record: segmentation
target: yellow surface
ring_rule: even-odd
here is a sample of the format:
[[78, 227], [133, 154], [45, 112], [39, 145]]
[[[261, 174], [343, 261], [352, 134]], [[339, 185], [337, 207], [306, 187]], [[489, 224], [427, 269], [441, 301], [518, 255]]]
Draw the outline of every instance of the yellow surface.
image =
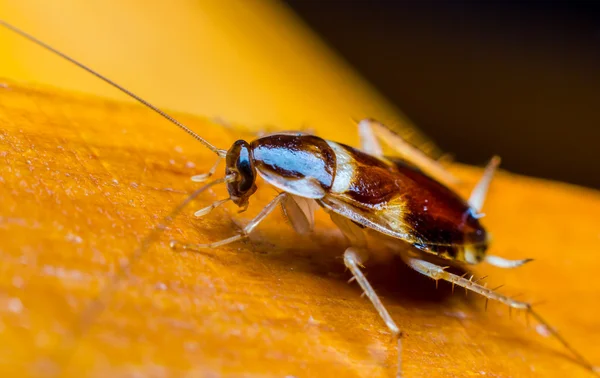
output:
[[[352, 377], [391, 376], [395, 370], [395, 349], [380, 319], [355, 285], [349, 285], [340, 258], [345, 242], [322, 213], [314, 237], [299, 237], [274, 213], [250, 240], [204, 254], [174, 253], [167, 245], [170, 238], [197, 242], [214, 241], [231, 235], [276, 193], [262, 184], [246, 214], [237, 215], [234, 208], [219, 209], [203, 220], [193, 218], [193, 211], [225, 196], [221, 187], [209, 192], [183, 213], [109, 298], [108, 307], [99, 318], [82, 316], [122, 261], [127, 261], [144, 236], [188, 193], [197, 187], [188, 177], [206, 171], [215, 158], [190, 138], [142, 107], [3, 81], [0, 90], [0, 197], [2, 208], [0, 223], [0, 376], [49, 376], [63, 373], [69, 376], [241, 376]], [[239, 137], [252, 139], [251, 135], [207, 121], [216, 115], [249, 129], [311, 127], [322, 136], [354, 144], [357, 139], [350, 117], [396, 118], [391, 108], [324, 49], [281, 8], [262, 1], [181, 3], [167, 9], [145, 3], [60, 1], [61, 7], [41, 2], [0, 2], [3, 17], [89, 64], [157, 104], [205, 117], [178, 116], [223, 149]], [[596, 191], [503, 173], [492, 186], [485, 222], [494, 236], [493, 253], [510, 258], [533, 257], [536, 261], [520, 269], [508, 271], [481, 266], [476, 272], [490, 275], [490, 285], [506, 284], [505, 293], [525, 293], [522, 299], [549, 301], [538, 310], [593, 362], [600, 362], [599, 281], [596, 277], [598, 268], [600, 195]], [[396, 262], [368, 268], [368, 276], [405, 334], [404, 367], [407, 377], [456, 376], [590, 376], [554, 342], [541, 337], [520, 317], [510, 320], [504, 307], [492, 304], [485, 314], [482, 300], [451, 293], [447, 284], [436, 291], [434, 283]], [[0, 42], [4, 49], [0, 72], [14, 80], [41, 83], [122, 100], [123, 96], [1, 29]], [[481, 171], [461, 168], [465, 192]], [[85, 321], [93, 326], [80, 337], [77, 330]]]

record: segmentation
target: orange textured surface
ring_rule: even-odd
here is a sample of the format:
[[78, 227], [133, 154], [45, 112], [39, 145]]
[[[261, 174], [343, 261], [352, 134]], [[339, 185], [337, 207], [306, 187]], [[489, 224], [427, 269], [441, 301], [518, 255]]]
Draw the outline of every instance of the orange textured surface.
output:
[[[381, 320], [355, 284], [349, 284], [340, 257], [346, 243], [324, 214], [320, 212], [314, 237], [298, 237], [278, 213], [272, 216], [246, 241], [204, 253], [174, 253], [167, 245], [171, 238], [196, 242], [214, 241], [231, 235], [276, 194], [270, 187], [261, 184], [248, 212], [238, 215], [233, 207], [222, 207], [203, 219], [194, 219], [193, 211], [225, 196], [222, 186], [208, 192], [184, 212], [119, 285], [101, 316], [82, 319], [83, 313], [117, 269], [117, 263], [129, 257], [159, 220], [197, 186], [188, 177], [208, 170], [215, 157], [171, 125], [139, 106], [19, 85], [3, 80], [0, 89], [0, 238], [0, 375], [47, 376], [63, 373], [70, 376], [129, 376], [140, 372], [146, 376], [383, 377], [395, 374], [395, 348]], [[501, 172], [492, 186], [484, 222], [494, 237], [493, 253], [509, 258], [532, 257], [536, 262], [510, 271], [485, 266], [477, 267], [476, 273], [489, 276], [490, 286], [505, 284], [504, 293], [525, 293], [520, 299], [549, 301], [537, 309], [595, 364], [600, 360], [599, 291], [598, 270], [600, 194], [596, 191]], [[404, 366], [406, 377], [519, 376], [589, 376], [555, 341], [543, 337], [518, 314], [509, 319], [506, 307], [491, 303], [486, 313], [481, 298], [459, 292], [451, 295], [449, 285], [436, 285], [394, 260], [391, 264], [368, 266], [367, 274], [400, 327], [405, 331]], [[203, 119], [184, 115], [179, 118], [224, 149], [238, 137], [253, 138]], [[482, 170], [461, 166], [456, 172], [465, 179], [465, 194]], [[80, 337], [74, 337], [81, 321], [92, 321], [92, 327]]]

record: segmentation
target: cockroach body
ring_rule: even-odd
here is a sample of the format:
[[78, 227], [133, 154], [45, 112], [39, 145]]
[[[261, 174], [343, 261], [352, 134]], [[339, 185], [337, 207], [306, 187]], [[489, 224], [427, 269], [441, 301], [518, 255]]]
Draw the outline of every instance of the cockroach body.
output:
[[[278, 189], [292, 196], [313, 201], [331, 213], [333, 217], [341, 216], [349, 219], [361, 226], [409, 243], [419, 250], [453, 262], [473, 264], [480, 262], [484, 258], [488, 243], [487, 234], [472, 208], [454, 192], [400, 158], [378, 158], [352, 147], [310, 135], [275, 134], [258, 139], [249, 144], [244, 141], [237, 141], [227, 153], [227, 175], [234, 175], [235, 179], [227, 184], [231, 199], [239, 206], [246, 206], [249, 198], [256, 190], [255, 181], [257, 175]], [[286, 212], [293, 225], [298, 223], [290, 213]], [[367, 119], [366, 124], [376, 124]]]
[[[446, 271], [449, 266], [463, 267], [484, 261], [501, 268], [517, 267], [531, 260], [507, 260], [500, 257], [487, 255], [488, 235], [480, 222], [482, 208], [492, 176], [499, 163], [499, 158], [493, 157], [467, 202], [450, 188], [457, 181], [440, 163], [409, 144], [382, 124], [372, 120], [363, 120], [358, 125], [361, 149], [302, 133], [279, 133], [261, 137], [249, 143], [242, 140], [236, 141], [228, 151], [216, 147], [150, 103], [86, 66], [0, 19], [0, 24], [89, 72], [153, 110], [192, 136], [217, 155], [217, 162], [208, 173], [192, 177], [197, 182], [205, 181], [215, 173], [218, 163], [225, 157], [225, 177], [211, 182], [196, 191], [170, 214], [144, 241], [134, 257], [139, 257], [166, 227], [167, 223], [197, 196], [211, 186], [225, 183], [230, 196], [196, 212], [195, 216], [203, 216], [229, 200], [244, 210], [249, 204], [249, 199], [257, 190], [257, 176], [281, 191], [240, 233], [229, 238], [207, 244], [187, 244], [172, 240], [171, 247], [192, 250], [217, 247], [246, 238], [255, 227], [280, 205], [295, 230], [302, 234], [310, 231], [314, 224], [313, 212], [319, 207], [323, 208], [346, 237], [350, 245], [344, 253], [344, 262], [398, 342], [398, 364], [397, 377], [401, 376], [401, 332], [360, 269], [369, 256], [365, 233], [370, 232], [380, 237], [387, 247], [391, 246], [409, 267], [437, 281], [444, 280], [513, 308], [527, 311], [538, 321], [590, 371], [594, 367], [564, 340], [561, 335], [533, 310], [529, 303], [517, 301], [464, 277]], [[395, 150], [397, 156], [384, 156], [379, 139]], [[91, 309], [103, 308], [94, 304]]]
[[[507, 268], [518, 267], [530, 259], [512, 261], [495, 256], [486, 256], [488, 236], [479, 219], [488, 186], [499, 161], [497, 157], [493, 158], [468, 201], [463, 200], [458, 194], [439, 181], [453, 182], [457, 181], [440, 164], [409, 145], [382, 124], [372, 120], [363, 120], [358, 124], [362, 150], [303, 133], [281, 133], [265, 136], [250, 142], [237, 140], [227, 152], [214, 148], [217, 155], [226, 159], [225, 178], [208, 184], [225, 182], [230, 196], [196, 212], [196, 216], [203, 216], [218, 206], [230, 200], [243, 209], [248, 206], [249, 198], [257, 191], [256, 180], [259, 175], [263, 180], [281, 191], [238, 235], [208, 244], [187, 244], [176, 241], [171, 242], [171, 247], [192, 250], [221, 246], [244, 238], [280, 204], [293, 227], [298, 233], [306, 233], [313, 228], [313, 213], [319, 206], [324, 209], [350, 242], [350, 246], [344, 253], [344, 262], [375, 307], [392, 334], [397, 337], [400, 351], [401, 333], [360, 269], [369, 256], [366, 231], [381, 237], [386, 246], [391, 246], [411, 268], [436, 280], [442, 279], [508, 305], [512, 308], [527, 310], [543, 322], [528, 303], [520, 302], [495, 292], [473, 281], [446, 271], [447, 266], [438, 265], [440, 261], [451, 265], [476, 264], [484, 260], [496, 266]], [[385, 141], [405, 158], [383, 156], [377, 138], [378, 134], [387, 136]], [[194, 176], [194, 181], [204, 181], [210, 175]], [[399, 352], [399, 376], [401, 363]]]

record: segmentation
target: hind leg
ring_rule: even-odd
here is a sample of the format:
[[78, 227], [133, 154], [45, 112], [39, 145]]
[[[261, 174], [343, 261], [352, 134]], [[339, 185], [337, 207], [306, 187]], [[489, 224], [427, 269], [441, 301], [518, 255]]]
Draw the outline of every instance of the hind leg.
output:
[[412, 269], [437, 281], [441, 279], [486, 297], [486, 307], [488, 300], [493, 300], [504, 304], [515, 309], [524, 310], [531, 315], [550, 332], [550, 334], [568, 350], [569, 350], [580, 364], [593, 372], [596, 368], [588, 361], [564, 339], [560, 333], [556, 330], [536, 312], [533, 309], [530, 303], [518, 301], [479, 284], [473, 281], [446, 271], [444, 268], [432, 263], [408, 256], [402, 256], [403, 259]]
[[370, 119], [366, 119], [359, 122], [358, 127], [362, 150], [374, 156], [383, 157], [383, 153], [381, 145], [378, 141], [382, 141], [390, 147], [395, 150], [399, 157], [411, 163], [437, 180], [448, 185], [454, 185], [458, 183], [458, 179], [445, 169], [440, 163], [412, 145], [381, 123]]

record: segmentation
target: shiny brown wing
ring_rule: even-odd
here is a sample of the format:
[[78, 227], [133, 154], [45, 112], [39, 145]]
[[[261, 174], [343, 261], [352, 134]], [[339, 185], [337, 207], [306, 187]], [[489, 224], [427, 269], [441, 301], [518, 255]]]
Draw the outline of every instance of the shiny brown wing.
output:
[[469, 263], [476, 263], [483, 258], [487, 245], [487, 233], [464, 200], [453, 191], [401, 160], [390, 158], [387, 163], [372, 161], [374, 158], [350, 147], [344, 146], [353, 156], [353, 172], [352, 183], [345, 192], [329, 194], [320, 200], [321, 205], [364, 226], [384, 234], [407, 242], [419, 249], [448, 259], [459, 260]]

